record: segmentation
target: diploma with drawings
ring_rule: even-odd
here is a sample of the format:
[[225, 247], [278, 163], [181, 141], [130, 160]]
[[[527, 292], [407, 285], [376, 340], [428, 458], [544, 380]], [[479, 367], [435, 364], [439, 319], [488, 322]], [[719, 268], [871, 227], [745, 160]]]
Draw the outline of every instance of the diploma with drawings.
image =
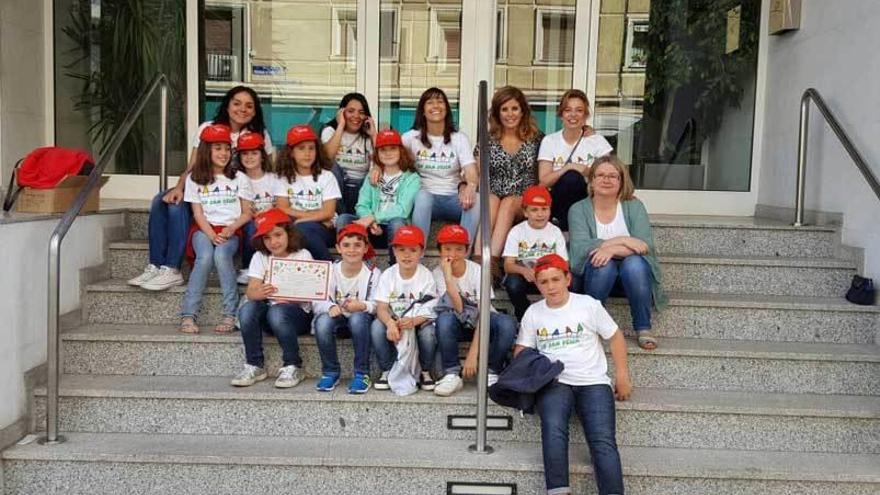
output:
[[277, 288], [277, 292], [272, 295], [272, 299], [291, 301], [316, 301], [328, 299], [329, 281], [331, 270], [331, 263], [327, 261], [299, 260], [269, 257], [269, 283]]

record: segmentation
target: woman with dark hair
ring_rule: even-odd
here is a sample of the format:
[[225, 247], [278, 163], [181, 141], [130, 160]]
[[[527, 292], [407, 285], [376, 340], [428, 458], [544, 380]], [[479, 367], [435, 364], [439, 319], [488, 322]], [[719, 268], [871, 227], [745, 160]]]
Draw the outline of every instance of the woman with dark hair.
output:
[[320, 136], [325, 154], [334, 164], [332, 171], [337, 178], [342, 194], [342, 206], [340, 213], [353, 213], [361, 186], [370, 169], [376, 130], [366, 98], [360, 93], [353, 92], [345, 95], [340, 102], [335, 118], [327, 122], [321, 132]]
[[263, 135], [263, 148], [266, 154], [270, 156], [275, 152], [265, 124], [259, 98], [252, 88], [244, 86], [236, 86], [229, 90], [224, 96], [213, 120], [203, 123], [198, 129], [192, 144], [192, 150], [186, 169], [180, 176], [176, 185], [154, 197], [151, 204], [148, 228], [149, 248], [149, 263], [143, 273], [127, 281], [129, 285], [138, 286], [148, 290], [164, 290], [184, 283], [180, 270], [183, 259], [187, 237], [193, 217], [190, 205], [183, 201], [185, 183], [195, 164], [196, 151], [201, 143], [200, 137], [203, 130], [214, 123], [228, 126], [231, 130], [231, 147], [234, 157], [239, 136], [248, 133], [258, 133]]
[[403, 144], [413, 155], [421, 180], [421, 189], [416, 197], [411, 221], [425, 233], [430, 232], [432, 218], [439, 218], [461, 224], [473, 239], [476, 234], [479, 218], [479, 205], [477, 193], [478, 173], [471, 146], [466, 135], [456, 130], [447, 96], [440, 88], [432, 87], [423, 92], [418, 103], [413, 128], [402, 136]]

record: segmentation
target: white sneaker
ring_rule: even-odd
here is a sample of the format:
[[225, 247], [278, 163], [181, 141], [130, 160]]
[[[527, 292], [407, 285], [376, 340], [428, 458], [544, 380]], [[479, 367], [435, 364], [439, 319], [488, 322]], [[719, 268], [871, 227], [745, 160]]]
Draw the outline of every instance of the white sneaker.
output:
[[434, 394], [440, 396], [447, 397], [462, 389], [463, 385], [462, 379], [456, 374], [449, 373], [443, 376], [443, 377], [436, 385], [434, 389]]
[[290, 388], [295, 386], [301, 382], [303, 378], [298, 368], [293, 365], [280, 367], [275, 384], [275, 388]]
[[149, 264], [141, 274], [127, 281], [127, 284], [133, 286], [140, 286], [145, 283], [154, 278], [159, 274], [160, 268], [152, 264]]
[[238, 271], [237, 282], [240, 285], [246, 285], [249, 283], [249, 279], [248, 270], [246, 269], [242, 269]]
[[230, 381], [231, 385], [239, 387], [243, 387], [250, 386], [259, 381], [265, 380], [268, 376], [264, 368], [259, 367], [247, 364], [245, 364], [243, 370]]
[[499, 376], [499, 375], [495, 373], [490, 372], [488, 373], [487, 382], [487, 386], [491, 387], [493, 385], [498, 382]]
[[154, 291], [158, 291], [165, 290], [171, 287], [182, 285], [184, 284], [184, 280], [179, 270], [174, 269], [167, 266], [162, 266], [159, 270], [158, 274], [147, 282], [140, 286], [144, 289]]

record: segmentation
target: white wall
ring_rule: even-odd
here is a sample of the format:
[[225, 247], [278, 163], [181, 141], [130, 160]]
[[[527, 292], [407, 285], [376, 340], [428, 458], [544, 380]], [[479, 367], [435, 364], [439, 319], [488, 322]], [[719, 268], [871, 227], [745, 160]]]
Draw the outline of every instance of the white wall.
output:
[[[0, 327], [0, 408], [0, 430], [14, 423], [26, 412], [26, 400], [24, 386], [24, 372], [46, 361], [47, 270], [48, 240], [57, 222], [54, 220], [6, 224], [0, 225], [0, 244], [2, 251], [0, 258], [0, 271], [3, 275], [0, 285], [0, 314], [4, 320]], [[80, 287], [79, 272], [81, 268], [97, 265], [103, 263], [104, 228], [124, 226], [123, 214], [81, 216], [76, 221], [62, 244], [61, 273], [61, 314], [69, 312], [80, 306]]]
[[[804, 0], [800, 30], [786, 35], [770, 37], [762, 161], [758, 204], [792, 208], [795, 189], [799, 100], [804, 89], [811, 86], [820, 91], [831, 109], [875, 171], [875, 175], [880, 175], [880, 87], [880, 65], [877, 51], [880, 46], [880, 3], [876, 0], [847, 0], [843, 2], [830, 2], [826, 0]], [[812, 114], [806, 194], [806, 209], [843, 214], [843, 243], [865, 249], [865, 271], [869, 277], [880, 278], [880, 204], [816, 110]]]

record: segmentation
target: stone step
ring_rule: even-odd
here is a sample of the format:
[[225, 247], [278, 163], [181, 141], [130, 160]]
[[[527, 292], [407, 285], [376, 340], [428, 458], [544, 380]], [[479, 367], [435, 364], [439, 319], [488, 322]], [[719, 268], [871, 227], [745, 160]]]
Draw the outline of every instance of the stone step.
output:
[[[730, 295], [683, 293], [669, 293], [671, 303], [665, 311], [654, 313], [653, 328], [659, 336], [696, 338], [843, 343], [875, 343], [880, 330], [880, 307], [855, 305], [842, 298]], [[162, 292], [151, 292], [128, 286], [120, 279], [88, 285], [83, 303], [89, 321], [95, 323], [120, 323], [173, 324], [179, 320], [179, 311], [185, 287], [178, 287]], [[220, 289], [209, 285], [203, 298], [202, 321], [212, 321], [220, 312]], [[612, 298], [608, 307], [612, 316], [624, 328], [631, 328], [631, 319], [626, 299]], [[496, 308], [512, 314], [512, 307], [505, 291], [498, 289], [493, 304]]]
[[[695, 216], [678, 215], [651, 215], [657, 251], [661, 253], [691, 253], [709, 255], [767, 256], [772, 257], [833, 257], [837, 249], [839, 234], [834, 226], [811, 226], [795, 228], [788, 224], [774, 220], [748, 217]], [[147, 223], [148, 215], [144, 209], [128, 213], [129, 234], [132, 239], [147, 239]], [[432, 240], [428, 246], [435, 245]]]
[[[441, 439], [472, 439], [473, 430], [448, 429], [448, 416], [474, 416], [477, 388], [470, 381], [462, 391], [449, 398], [426, 392], [399, 398], [389, 392], [374, 390], [363, 396], [347, 395], [344, 382], [332, 393], [314, 391], [315, 379], [308, 380], [293, 389], [275, 389], [270, 379], [247, 388], [233, 388], [226, 377], [64, 375], [61, 382], [60, 429], [65, 432], [295, 436]], [[880, 453], [880, 397], [771, 394], [657, 389], [636, 389], [629, 401], [617, 403], [618, 444], [629, 446], [809, 452]], [[540, 441], [540, 424], [536, 416], [521, 417], [516, 411], [490, 403], [489, 414], [510, 420], [511, 429], [489, 432], [489, 441]], [[38, 428], [45, 428], [45, 389], [37, 389], [35, 413]], [[573, 427], [573, 441], [584, 443], [580, 427]], [[301, 418], [287, 423], [271, 420], [278, 417]]]
[[[494, 493], [544, 493], [543, 468], [539, 444], [526, 442], [492, 442], [493, 455], [468, 455], [469, 440], [374, 439], [369, 442], [356, 438], [284, 437], [70, 433], [65, 443], [49, 447], [33, 443], [11, 447], [2, 453], [6, 494], [121, 494], [186, 493], [192, 495], [226, 493], [290, 493], [307, 493], [397, 495], [403, 493], [476, 493], [452, 491], [450, 482], [515, 484], [515, 490]], [[638, 495], [730, 495], [747, 493], [817, 495], [863, 495], [880, 490], [879, 455], [791, 453], [624, 447], [620, 448], [627, 493]], [[584, 444], [571, 447], [572, 487], [575, 493], [594, 493], [595, 487]]]
[[[726, 391], [745, 391], [817, 394], [880, 395], [880, 383], [876, 379], [880, 371], [880, 350], [874, 345], [851, 344], [786, 343], [664, 338], [656, 351], [645, 351], [628, 341], [630, 368], [634, 383], [639, 387]], [[230, 376], [238, 372], [243, 361], [243, 349], [239, 335], [215, 335], [210, 333], [187, 335], [177, 332], [174, 326], [113, 325], [87, 325], [63, 332], [63, 372], [71, 374], [166, 375]], [[317, 376], [321, 370], [315, 340], [310, 336], [302, 336], [299, 343], [307, 376]], [[273, 370], [280, 365], [280, 349], [275, 341], [266, 337], [267, 366]], [[337, 347], [344, 374], [350, 374], [353, 348], [344, 341]]]

